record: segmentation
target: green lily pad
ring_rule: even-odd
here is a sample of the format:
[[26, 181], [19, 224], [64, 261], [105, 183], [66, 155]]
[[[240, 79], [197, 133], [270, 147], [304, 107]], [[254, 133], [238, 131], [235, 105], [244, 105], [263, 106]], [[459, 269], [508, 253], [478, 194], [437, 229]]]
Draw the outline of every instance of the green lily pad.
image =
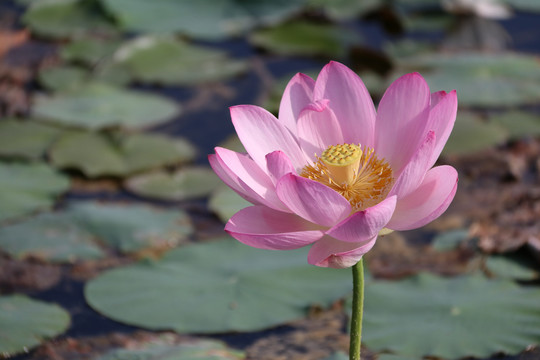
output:
[[509, 5], [517, 10], [527, 12], [540, 12], [540, 3], [534, 0], [503, 0], [503, 2]]
[[323, 360], [349, 360], [349, 355], [345, 354], [346, 353], [339, 351], [341, 352], [337, 352], [326, 358]]
[[446, 279], [428, 274], [422, 274], [399, 282], [381, 281], [371, 282], [366, 290], [363, 341], [367, 347], [375, 351], [388, 350], [400, 355], [417, 356], [430, 356], [454, 359], [472, 356], [473, 357], [484, 358], [498, 352], [513, 354], [522, 351], [531, 344], [537, 344], [540, 338], [540, 310], [538, 306], [540, 299], [540, 290], [536, 288], [525, 288], [506, 280], [489, 280], [481, 276], [471, 276]]
[[214, 40], [221, 39], [234, 35], [238, 35], [254, 26], [275, 23], [300, 10], [305, 0], [259, 0], [254, 2], [238, 0], [208, 0], [202, 1], [180, 0], [154, 0], [150, 2], [143, 0], [101, 0], [106, 9], [114, 16], [122, 27], [126, 30], [145, 33], [171, 33], [180, 32], [198, 38]]
[[81, 63], [86, 65], [93, 66], [102, 60], [112, 55], [119, 46], [121, 42], [115, 39], [111, 40], [107, 39], [88, 37], [90, 38], [83, 38], [75, 40], [61, 48], [60, 55], [64, 60], [74, 62]]
[[107, 176], [123, 176], [168, 165], [174, 165], [187, 162], [194, 158], [196, 150], [187, 140], [180, 138], [175, 139], [162, 135], [155, 134], [111, 135], [89, 132], [70, 132], [63, 135], [50, 150], [50, 157], [54, 166], [61, 168], [77, 168], [89, 177]]
[[316, 23], [298, 20], [273, 27], [256, 31], [249, 36], [249, 40], [253, 45], [261, 47], [273, 52], [284, 55], [319, 56], [325, 56], [331, 58], [343, 58], [347, 53], [349, 45], [360, 43], [360, 38], [334, 25]]
[[67, 177], [56, 172], [46, 165], [37, 163], [35, 164], [14, 164], [0, 163], [0, 222], [10, 220], [30, 214], [36, 211], [48, 209], [52, 207], [57, 196], [69, 189], [69, 181]]
[[110, 23], [102, 12], [96, 0], [43, 0], [32, 2], [23, 17], [23, 22], [35, 33], [41, 36], [56, 38], [75, 38], [90, 34], [99, 35], [107, 35], [114, 34], [116, 31], [112, 23]]
[[94, 129], [118, 126], [133, 128], [147, 127], [161, 123], [177, 116], [180, 112], [180, 106], [173, 101], [157, 95], [113, 87], [105, 84], [90, 84], [73, 92], [51, 96], [40, 96], [36, 98], [33, 110], [34, 116], [39, 119], [59, 123], [66, 125]]
[[211, 195], [208, 206], [210, 210], [217, 214], [220, 219], [224, 222], [227, 222], [235, 213], [244, 208], [248, 206], [253, 205], [241, 197], [235, 192], [227, 186], [221, 186]]
[[520, 111], [510, 111], [491, 116], [490, 121], [499, 125], [504, 128], [512, 139], [525, 137], [526, 136], [535, 136], [540, 135], [540, 115]]
[[540, 96], [540, 62], [537, 57], [529, 55], [507, 54], [495, 55], [471, 54], [443, 55], [425, 55], [400, 59], [399, 64], [406, 70], [420, 70], [426, 79], [431, 89], [457, 90], [460, 104], [467, 106], [482, 106], [491, 107], [512, 106], [524, 104], [536, 103]]
[[61, 67], [48, 68], [41, 71], [40, 70], [39, 77], [40, 84], [46, 88], [53, 91], [73, 91], [85, 85], [90, 79], [90, 73], [86, 69], [75, 66], [63, 66]]
[[105, 255], [98, 242], [111, 246], [123, 253], [128, 253], [150, 248], [173, 247], [193, 231], [187, 214], [180, 211], [159, 211], [151, 207], [140, 205], [108, 205], [89, 202], [73, 204], [64, 212], [41, 214], [27, 221], [0, 228], [0, 248], [14, 257], [21, 258], [32, 257], [59, 263], [71, 262], [81, 259], [94, 259], [101, 258]]
[[454, 249], [458, 247], [462, 242], [468, 238], [468, 229], [455, 229], [457, 230], [452, 230], [441, 233], [436, 235], [433, 240], [431, 244], [432, 248], [439, 251], [445, 251]]
[[12, 119], [5, 119], [0, 122], [0, 157], [10, 158], [39, 159], [43, 156], [45, 152], [57, 137], [61, 134], [62, 130], [57, 128], [30, 121], [19, 121]]
[[412, 357], [410, 356], [404, 356], [392, 354], [380, 354], [377, 358], [377, 360], [421, 360], [424, 358], [417, 356]]
[[192, 360], [241, 360], [245, 358], [245, 353], [228, 348], [222, 343], [218, 341], [207, 340], [205, 341], [199, 341], [192, 343], [173, 345], [151, 343], [138, 349], [119, 349], [113, 350], [98, 358], [96, 360]]
[[160, 260], [155, 262], [143, 262], [135, 265], [109, 271], [87, 283], [85, 290], [86, 301], [97, 311], [117, 321], [151, 329], [171, 329], [179, 332], [211, 333], [231, 331], [254, 331], [284, 323], [304, 316], [310, 305], [327, 306], [349, 292], [351, 288], [349, 271], [313, 267], [306, 263], [307, 249], [276, 252], [251, 248], [229, 238], [225, 238], [218, 241], [188, 246], [170, 251]]
[[230, 59], [224, 51], [213, 49], [207, 47], [192, 45], [169, 36], [144, 36], [131, 41], [118, 49], [113, 59], [118, 64], [124, 66], [136, 81], [166, 84], [191, 85], [202, 82], [217, 81], [234, 76], [246, 71], [248, 66], [247, 61]]
[[172, 173], [165, 172], [165, 171], [143, 174], [129, 178], [126, 183], [126, 188], [130, 191], [140, 196], [145, 197], [164, 200], [178, 201], [202, 197], [209, 195], [221, 182], [220, 180], [210, 168], [202, 167], [194, 167], [190, 168], [183, 168]]
[[327, 16], [334, 20], [340, 21], [345, 20], [351, 20], [357, 18], [381, 7], [385, 4], [383, 0], [366, 0], [362, 1], [350, 0], [337, 0], [332, 1], [320, 0], [308, 0], [308, 5], [317, 8], [321, 8]]
[[31, 299], [22, 295], [11, 295], [7, 296], [0, 296], [0, 354], [7, 357], [20, 353], [25, 352], [38, 345], [46, 339], [54, 337], [64, 332], [70, 326], [70, 317], [68, 312], [59, 306]]
[[491, 122], [485, 121], [477, 116], [470, 113], [459, 112], [451, 135], [443, 151], [445, 155], [466, 154], [486, 149], [505, 142], [508, 138], [507, 132], [499, 125]]
[[494, 255], [487, 257], [485, 264], [489, 273], [499, 278], [522, 280], [527, 281], [537, 279], [539, 275], [537, 263], [530, 258], [524, 256], [519, 254], [512, 254], [508, 255]]
[[0, 249], [15, 258], [22, 259], [31, 257], [58, 263], [71, 262], [81, 259], [96, 259], [104, 257], [104, 253], [94, 241], [94, 236], [76, 225], [70, 215], [45, 213], [38, 215], [26, 221], [0, 228]]

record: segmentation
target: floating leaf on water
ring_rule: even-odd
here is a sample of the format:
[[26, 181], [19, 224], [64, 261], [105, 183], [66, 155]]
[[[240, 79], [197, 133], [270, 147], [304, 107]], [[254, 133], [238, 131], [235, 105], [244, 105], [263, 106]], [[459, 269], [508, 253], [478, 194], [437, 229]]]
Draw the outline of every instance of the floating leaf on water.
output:
[[129, 178], [125, 184], [128, 190], [140, 196], [164, 200], [178, 201], [207, 196], [221, 184], [220, 180], [210, 168], [202, 167], [189, 167], [178, 170], [173, 173], [163, 171], [143, 174]]
[[534, 0], [503, 0], [503, 2], [509, 5], [517, 10], [525, 12], [540, 12], [540, 4], [538, 1]]
[[106, 17], [101, 11], [97, 0], [42, 0], [40, 1], [32, 1], [22, 19], [25, 24], [35, 33], [39, 35], [54, 38], [75, 38], [90, 34], [103, 35], [109, 35], [116, 32], [112, 23], [109, 22]]
[[75, 261], [81, 259], [96, 259], [104, 257], [104, 253], [94, 241], [94, 236], [78, 226], [69, 215], [48, 213], [38, 215], [26, 221], [0, 228], [0, 249], [15, 258], [21, 259], [32, 257], [47, 261], [62, 263]]
[[227, 186], [221, 186], [211, 195], [208, 206], [210, 210], [217, 214], [220, 219], [224, 222], [227, 222], [235, 213], [244, 208], [253, 204], [245, 200], [241, 197], [235, 192]]
[[113, 15], [125, 30], [147, 33], [174, 33], [179, 32], [201, 39], [217, 40], [240, 34], [257, 25], [272, 24], [280, 21], [300, 10], [305, 0], [259, 0], [254, 2], [237, 0], [207, 0], [203, 1], [181, 0], [154, 0], [150, 2], [143, 0], [101, 0], [106, 9]]
[[86, 69], [76, 66], [63, 66], [59, 67], [47, 68], [40, 71], [39, 76], [39, 81], [42, 86], [53, 91], [73, 91], [85, 85], [90, 79], [90, 73]]
[[307, 249], [278, 252], [256, 249], [244, 245], [230, 238], [224, 238], [218, 241], [188, 246], [170, 251], [159, 261], [142, 263], [106, 272], [89, 282], [85, 288], [85, 296], [88, 303], [99, 312], [117, 321], [151, 329], [170, 329], [180, 332], [213, 333], [231, 331], [254, 331], [284, 323], [304, 316], [310, 305], [316, 304], [326, 307], [350, 291], [350, 272], [340, 270], [319, 268], [306, 264]]
[[31, 121], [20, 121], [13, 119], [4, 119], [0, 121], [0, 157], [10, 158], [39, 159], [43, 156], [45, 152], [53, 142], [62, 132], [60, 129]]
[[506, 54], [490, 55], [470, 53], [452, 55], [437, 54], [407, 57], [399, 59], [398, 63], [402, 69], [400, 72], [415, 70], [420, 71], [432, 89], [457, 90], [460, 104], [464, 106], [482, 106], [491, 107], [512, 106], [537, 102], [540, 97], [540, 62], [537, 57], [530, 55]]
[[120, 359], [125, 360], [198, 360], [241, 360], [245, 358], [245, 354], [240, 351], [228, 348], [222, 343], [218, 341], [208, 340], [204, 341], [199, 341], [191, 343], [172, 345], [151, 343], [137, 349], [118, 349], [110, 351], [95, 360], [116, 360]]
[[249, 36], [249, 41], [253, 44], [279, 54], [286, 55], [317, 56], [326, 56], [332, 58], [342, 58], [346, 55], [349, 45], [360, 43], [360, 38], [353, 33], [345, 31], [337, 26], [329, 24], [322, 24], [299, 20], [287, 23], [269, 28], [257, 30]]
[[494, 255], [487, 257], [485, 265], [488, 271], [493, 275], [499, 278], [522, 280], [532, 280], [537, 279], [539, 275], [537, 263], [531, 259], [525, 256], [517, 254], [512, 254], [510, 255]]
[[377, 358], [377, 360], [422, 360], [423, 358], [424, 357], [416, 356], [412, 357], [410, 356], [406, 356], [391, 354], [379, 354]]
[[68, 213], [74, 220], [78, 226], [84, 229], [105, 243], [125, 253], [137, 251], [147, 248], [167, 248], [175, 246], [193, 232], [191, 222], [187, 213], [180, 210], [161, 210], [145, 205], [138, 205], [132, 204], [126, 205], [104, 204], [92, 202], [81, 202], [74, 204], [68, 208]]
[[190, 85], [203, 82], [214, 82], [237, 75], [247, 70], [248, 65], [245, 60], [236, 60], [229, 58], [224, 51], [196, 45], [192, 45], [171, 36], [144, 36], [126, 43], [115, 52], [113, 61], [126, 68], [133, 78], [138, 81], [165, 84]]
[[444, 154], [451, 155], [467, 154], [486, 149], [506, 141], [508, 137], [506, 130], [497, 124], [485, 121], [477, 116], [470, 113], [459, 112], [451, 135], [443, 151]]
[[137, 128], [148, 127], [169, 120], [180, 113], [180, 107], [176, 102], [160, 96], [142, 92], [118, 88], [103, 84], [90, 84], [73, 92], [51, 96], [40, 96], [36, 98], [33, 110], [33, 114], [36, 118], [66, 125], [91, 129], [99, 129], [108, 127], [119, 126], [130, 128]]
[[431, 244], [432, 248], [438, 251], [445, 251], [454, 249], [458, 247], [462, 242], [468, 238], [468, 229], [455, 229], [457, 230], [452, 230], [437, 234], [434, 238]]
[[111, 204], [85, 203], [72, 204], [66, 211], [55, 213], [42, 214], [23, 222], [0, 228], [0, 248], [14, 257], [19, 258], [33, 257], [54, 262], [63, 263], [83, 259], [94, 259], [103, 257], [104, 253], [96, 241], [113, 247], [124, 253], [133, 252], [149, 248], [168, 248], [176, 245], [193, 231], [188, 215], [181, 211], [165, 211], [142, 205], [115, 205]]
[[107, 176], [124, 176], [145, 170], [153, 169], [168, 165], [175, 165], [189, 161], [194, 158], [196, 150], [187, 140], [180, 138], [174, 139], [163, 135], [151, 134], [120, 135], [116, 136], [90, 132], [69, 132], [60, 138], [50, 150], [50, 157], [53, 164], [60, 168], [77, 168], [89, 177]]
[[473, 357], [484, 358], [498, 352], [513, 354], [522, 351], [532, 344], [537, 344], [540, 337], [540, 290], [536, 288], [525, 288], [507, 280], [489, 280], [481, 276], [458, 277], [447, 279], [428, 274], [422, 274], [399, 282], [383, 281], [375, 281], [370, 283], [365, 300], [363, 341], [368, 348], [378, 351], [387, 350], [401, 355], [416, 356], [430, 356], [454, 359], [472, 356]]
[[68, 312], [59, 306], [31, 299], [23, 295], [0, 296], [0, 354], [9, 357], [16, 354], [25, 352], [41, 343], [45, 340], [56, 336], [66, 331], [70, 324], [70, 316]]
[[385, 5], [384, 0], [362, 0], [364, 1], [348, 0], [330, 1], [322, 0], [308, 0], [307, 3], [310, 7], [321, 8], [330, 18], [338, 21], [354, 19], [376, 10]]
[[337, 352], [328, 357], [323, 359], [324, 360], [349, 360], [349, 355], [345, 354], [346, 353], [339, 351], [341, 352]]
[[47, 165], [38, 163], [32, 164], [14, 164], [0, 163], [0, 221], [17, 218], [22, 216], [27, 215], [39, 210], [46, 210], [53, 206], [56, 196], [69, 189], [69, 181], [67, 177], [56, 172]]
[[99, 38], [93, 38], [89, 37], [75, 40], [61, 48], [60, 54], [63, 59], [67, 61], [76, 62], [92, 66], [96, 65], [100, 61], [109, 56], [111, 56], [120, 45], [120, 41], [116, 40], [110, 40]]
[[511, 139], [519, 138], [527, 136], [535, 136], [540, 135], [540, 117], [538, 114], [534, 114], [521, 111], [510, 111], [497, 114], [490, 117], [490, 121], [501, 126], [508, 132]]

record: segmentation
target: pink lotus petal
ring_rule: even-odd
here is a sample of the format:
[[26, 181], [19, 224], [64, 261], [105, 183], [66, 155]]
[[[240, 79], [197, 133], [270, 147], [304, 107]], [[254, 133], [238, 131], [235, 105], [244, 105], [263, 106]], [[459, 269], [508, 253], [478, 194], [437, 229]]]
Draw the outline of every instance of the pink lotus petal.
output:
[[314, 225], [293, 214], [276, 211], [263, 206], [252, 206], [243, 209], [238, 212], [230, 219], [225, 228], [229, 234], [244, 244], [254, 247], [263, 249], [284, 250], [294, 249], [302, 247], [312, 243], [319, 239], [323, 236], [323, 232]]
[[340, 125], [345, 143], [360, 143], [364, 146], [372, 147], [376, 116], [375, 109], [372, 99], [364, 84], [357, 74], [342, 64], [332, 61], [322, 69], [317, 79], [314, 90], [314, 100], [325, 99], [330, 100], [329, 106], [334, 112]]
[[257, 106], [244, 105], [230, 107], [231, 117], [239, 138], [247, 151], [253, 159], [262, 169], [266, 168], [265, 155], [276, 150], [280, 150], [287, 154], [296, 169], [301, 169], [306, 163], [303, 153], [294, 137], [284, 125], [280, 122], [269, 112]]
[[455, 123], [457, 111], [457, 95], [455, 89], [448, 94], [444, 91], [432, 94], [431, 101], [431, 109], [428, 124], [428, 128], [436, 133], [436, 144], [432, 152], [429, 167], [434, 165], [442, 151], [449, 137]]
[[398, 178], [389, 194], [390, 195], [397, 195], [399, 200], [417, 188], [424, 178], [426, 173], [432, 165], [430, 162], [431, 156], [436, 143], [436, 139], [433, 131], [429, 131], [422, 146], [417, 151], [401, 173]]
[[288, 157], [281, 151], [275, 151], [266, 155], [267, 167], [268, 172], [274, 184], [278, 184], [277, 183], [281, 177], [289, 173], [296, 173], [294, 168]]
[[318, 182], [292, 174], [287, 174], [281, 178], [277, 185], [276, 189], [279, 199], [294, 213], [313, 223], [330, 227], [347, 217], [351, 211], [351, 207], [348, 201], [342, 196], [330, 188]]
[[289, 130], [291, 133], [296, 135], [297, 128], [296, 124], [300, 113], [313, 99], [313, 89], [315, 85], [315, 81], [310, 77], [302, 73], [298, 73], [290, 80], [283, 94], [280, 105], [278, 118]]
[[227, 149], [215, 147], [217, 164], [215, 161], [213, 167], [222, 180], [232, 182], [232, 188], [241, 194], [256, 200], [256, 203], [263, 204], [277, 210], [289, 211], [279, 199], [275, 191], [275, 187], [268, 175], [257, 166], [257, 164], [246, 155], [237, 153]]
[[366, 253], [374, 246], [377, 238], [376, 236], [361, 244], [357, 243], [346, 242], [340, 241], [329, 236], [325, 236], [313, 244], [308, 254], [308, 263], [321, 267], [342, 268], [350, 267], [356, 264], [362, 257]]
[[432, 221], [441, 215], [448, 207], [455, 195], [457, 188], [458, 177], [455, 169], [450, 166], [438, 166], [428, 171], [422, 183], [417, 189], [398, 201], [394, 215], [386, 227], [393, 230], [408, 230], [418, 228]]
[[345, 242], [359, 243], [363, 243], [377, 236], [380, 230], [386, 226], [392, 215], [396, 206], [396, 196], [390, 196], [378, 204], [363, 211], [357, 212], [352, 215], [337, 225], [331, 228], [326, 234], [332, 237]]
[[340, 126], [334, 113], [328, 106], [328, 99], [322, 99], [308, 105], [300, 114], [297, 126], [298, 126], [297, 132], [301, 147], [305, 155], [308, 159], [315, 160], [315, 155], [321, 155], [324, 150], [329, 146], [344, 143], [342, 132]]
[[233, 173], [226, 166], [215, 154], [210, 154], [208, 158], [210, 165], [219, 178], [228, 186], [232, 189], [243, 198], [248, 201], [254, 204], [263, 204], [267, 202], [262, 198], [251, 189]]
[[403, 76], [394, 81], [387, 90], [380, 102], [377, 115], [375, 134], [375, 149], [379, 158], [384, 158], [388, 161], [395, 173], [399, 174], [420, 145], [424, 138], [429, 114], [430, 91], [428, 85], [419, 73], [411, 73]]

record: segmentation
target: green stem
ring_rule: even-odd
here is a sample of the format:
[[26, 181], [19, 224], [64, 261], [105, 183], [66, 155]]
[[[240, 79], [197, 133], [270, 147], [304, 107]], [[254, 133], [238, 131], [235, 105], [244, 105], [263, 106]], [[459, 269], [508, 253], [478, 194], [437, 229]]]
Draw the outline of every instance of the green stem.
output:
[[349, 360], [360, 360], [362, 323], [363, 313], [364, 291], [364, 279], [363, 258], [359, 262], [352, 267], [353, 275], [353, 297], [350, 336], [350, 341]]

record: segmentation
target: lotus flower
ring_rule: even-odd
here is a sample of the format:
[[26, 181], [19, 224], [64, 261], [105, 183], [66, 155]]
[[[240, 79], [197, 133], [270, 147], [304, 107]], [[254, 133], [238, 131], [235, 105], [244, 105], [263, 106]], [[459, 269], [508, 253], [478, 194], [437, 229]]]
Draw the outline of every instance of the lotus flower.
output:
[[230, 110], [234, 127], [248, 154], [243, 154], [217, 147], [209, 159], [212, 168], [225, 183], [253, 205], [237, 212], [226, 224], [225, 230], [240, 242], [256, 248], [282, 250], [294, 249], [311, 245], [307, 262], [322, 267], [343, 268], [353, 266], [372, 248], [379, 234], [391, 230], [409, 230], [423, 226], [438, 217], [447, 209], [457, 190], [457, 171], [448, 165], [433, 167], [447, 140], [454, 124], [457, 108], [456, 91], [431, 93], [425, 80], [417, 73], [407, 74], [393, 82], [382, 97], [377, 111], [361, 79], [352, 71], [340, 63], [331, 62], [323, 68], [316, 81], [300, 72], [288, 83], [281, 100], [278, 118], [262, 108], [249, 105], [234, 106]]

